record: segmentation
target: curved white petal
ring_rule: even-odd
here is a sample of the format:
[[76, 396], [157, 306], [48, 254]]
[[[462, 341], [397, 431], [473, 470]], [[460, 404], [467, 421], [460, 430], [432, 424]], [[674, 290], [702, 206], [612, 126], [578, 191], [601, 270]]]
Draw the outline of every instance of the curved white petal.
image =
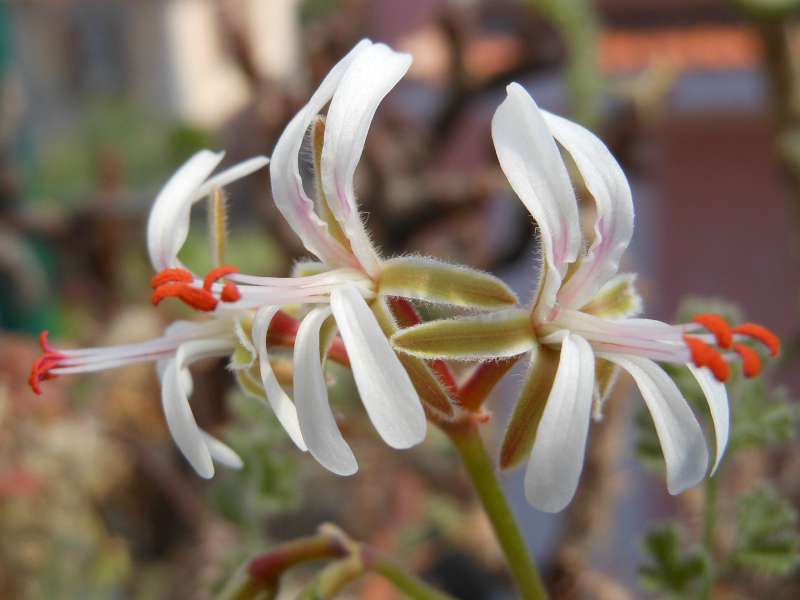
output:
[[730, 408], [725, 384], [718, 381], [706, 368], [698, 368], [692, 363], [686, 364], [696, 379], [708, 403], [715, 431], [716, 449], [715, 460], [711, 470], [710, 475], [715, 473], [724, 454], [729, 439], [730, 421]]
[[373, 44], [358, 54], [349, 65], [333, 97], [326, 118], [324, 141], [321, 158], [321, 176], [322, 186], [330, 208], [349, 240], [354, 253], [366, 271], [375, 276], [379, 270], [379, 259], [366, 231], [357, 207], [353, 178], [364, 148], [366, 137], [373, 117], [380, 102], [407, 72], [412, 60], [410, 55], [396, 52], [383, 44]]
[[155, 199], [149, 215], [147, 229], [147, 243], [151, 263], [156, 271], [178, 265], [176, 256], [188, 234], [189, 220], [189, 211], [195, 191], [208, 177], [223, 158], [224, 153], [214, 153], [207, 150], [201, 150], [195, 154], [180, 167], [164, 186]]
[[353, 375], [363, 403], [373, 424], [386, 443], [395, 448], [408, 448], [424, 440], [427, 428], [426, 417], [417, 393], [410, 379], [373, 314], [356, 288], [348, 287], [335, 289], [331, 294], [331, 308], [349, 357]]
[[591, 414], [595, 372], [594, 355], [588, 342], [578, 335], [566, 334], [562, 341], [559, 364], [554, 383], [539, 424], [525, 475], [524, 484], [526, 498], [537, 509], [548, 512], [557, 512], [563, 509], [574, 496], [582, 469]]
[[622, 254], [627, 248], [633, 233], [634, 213], [631, 190], [623, 171], [604, 143], [587, 129], [562, 117], [542, 111], [546, 123], [554, 137], [572, 157], [589, 191], [595, 200], [597, 213], [594, 230], [595, 236], [586, 256], [558, 294], [559, 303], [572, 308], [579, 308], [588, 303], [603, 284], [616, 274]]
[[675, 383], [660, 366], [651, 360], [640, 357], [603, 353], [602, 357], [615, 363], [630, 373], [636, 382], [653, 420], [665, 460], [667, 473], [667, 487], [670, 494], [678, 494], [699, 483], [705, 477], [708, 464], [708, 451], [702, 430], [694, 414]]
[[223, 188], [233, 182], [245, 177], [262, 168], [269, 163], [269, 158], [265, 156], [256, 156], [241, 162], [217, 174], [210, 178], [201, 186], [196, 190], [192, 197], [192, 203], [208, 196], [211, 192], [213, 188]]
[[294, 351], [294, 394], [299, 423], [303, 438], [311, 454], [326, 468], [339, 475], [350, 475], [356, 472], [358, 468], [356, 460], [350, 448], [341, 435], [328, 401], [328, 396], [320, 356], [320, 327], [330, 313], [329, 308], [315, 308], [302, 321], [297, 333]]
[[300, 151], [306, 131], [313, 120], [333, 95], [348, 67], [357, 56], [373, 44], [368, 40], [363, 40], [331, 69], [309, 101], [286, 126], [274, 149], [270, 165], [271, 184], [274, 202], [286, 220], [301, 240], [306, 248], [324, 262], [333, 266], [356, 266], [354, 257], [329, 233], [327, 225], [314, 211], [314, 204], [304, 190], [298, 162]]
[[241, 469], [244, 465], [243, 461], [236, 452], [225, 443], [202, 430], [200, 430], [203, 439], [214, 462], [233, 469]]
[[576, 259], [581, 248], [581, 235], [576, 198], [565, 166], [555, 142], [536, 103], [519, 84], [513, 83], [507, 87], [507, 97], [496, 110], [492, 120], [492, 138], [501, 167], [511, 186], [539, 225], [545, 265], [537, 312], [545, 313], [552, 306], [568, 264]]
[[201, 477], [208, 478], [213, 477], [214, 469], [210, 452], [191, 411], [186, 390], [182, 383], [182, 373], [192, 362], [208, 357], [225, 355], [232, 350], [233, 344], [227, 340], [196, 340], [182, 344], [176, 352], [175, 359], [168, 362], [165, 367], [162, 378], [162, 404], [168, 428], [174, 441], [187, 460]]
[[267, 334], [272, 319], [278, 311], [279, 307], [262, 307], [257, 311], [252, 324], [252, 337], [258, 358], [262, 384], [270, 406], [281, 424], [297, 447], [303, 451], [308, 450], [300, 430], [296, 407], [281, 386], [270, 364], [267, 346]]

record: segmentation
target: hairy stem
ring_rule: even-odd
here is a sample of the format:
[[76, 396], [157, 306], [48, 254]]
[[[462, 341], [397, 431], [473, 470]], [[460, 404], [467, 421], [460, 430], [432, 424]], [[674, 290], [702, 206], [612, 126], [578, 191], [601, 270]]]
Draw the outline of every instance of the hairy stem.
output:
[[705, 495], [703, 517], [703, 547], [707, 562], [707, 567], [705, 572], [701, 594], [701, 598], [705, 600], [711, 600], [713, 588], [717, 573], [715, 557], [715, 539], [718, 485], [718, 481], [719, 473], [715, 476], [707, 479], [704, 486]]

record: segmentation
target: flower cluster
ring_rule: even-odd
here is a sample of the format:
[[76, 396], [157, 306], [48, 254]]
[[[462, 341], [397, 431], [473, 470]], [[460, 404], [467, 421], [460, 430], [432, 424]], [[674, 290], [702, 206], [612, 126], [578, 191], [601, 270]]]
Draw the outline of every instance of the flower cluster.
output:
[[[345, 476], [357, 471], [357, 461], [340, 431], [328, 401], [325, 362], [333, 359], [350, 368], [367, 415], [381, 437], [393, 448], [408, 448], [424, 440], [428, 420], [444, 424], [473, 416], [472, 409], [460, 404], [446, 360], [488, 361], [530, 353], [530, 368], [501, 450], [500, 466], [509, 468], [529, 454], [525, 488], [530, 503], [543, 510], [561, 510], [573, 496], [581, 469], [592, 408], [597, 416], [620, 368], [632, 374], [652, 415], [664, 451], [669, 491], [675, 494], [700, 481], [707, 473], [708, 454], [701, 427], [677, 387], [656, 362], [688, 364], [708, 399], [716, 436], [715, 469], [724, 451], [728, 434], [729, 408], [724, 385], [731, 360], [741, 360], [746, 376], [756, 376], [762, 360], [750, 342], [760, 342], [774, 355], [780, 350], [775, 335], [754, 323], [731, 327], [716, 315], [700, 315], [690, 324], [672, 325], [634, 317], [642, 308], [630, 275], [617, 275], [619, 261], [633, 234], [633, 203], [624, 173], [601, 141], [582, 127], [539, 109], [522, 87], [512, 83], [492, 122], [492, 135], [500, 164], [510, 183], [538, 225], [542, 267], [532, 305], [524, 309], [508, 286], [489, 274], [429, 258], [409, 256], [384, 259], [369, 237], [355, 199], [354, 176], [376, 108], [409, 69], [411, 57], [364, 39], [332, 69], [309, 100], [285, 128], [270, 158], [256, 157], [212, 176], [223, 156], [204, 150], [191, 157], [170, 179], [155, 199], [148, 221], [147, 246], [155, 275], [151, 281], [153, 305], [174, 297], [205, 316], [196, 322], [175, 322], [162, 337], [139, 344], [77, 350], [55, 349], [42, 334], [43, 355], [33, 364], [29, 384], [39, 394], [41, 381], [60, 375], [98, 371], [144, 361], [155, 361], [160, 379], [165, 418], [175, 443], [200, 476], [212, 477], [215, 462], [235, 468], [242, 464], [234, 451], [198, 427], [189, 404], [192, 363], [205, 357], [227, 356], [243, 390], [269, 405], [295, 445], [333, 472]], [[224, 246], [224, 186], [268, 166], [274, 203], [316, 261], [300, 264], [291, 278], [246, 275], [216, 254], [218, 264], [207, 274], [196, 274], [177, 257], [188, 235], [192, 204], [211, 196], [212, 246]], [[596, 205], [597, 218], [588, 248], [584, 251], [576, 198], [559, 146], [570, 155]], [[417, 300], [458, 308], [458, 317], [423, 323], [415, 307]], [[294, 380], [285, 389], [272, 366], [277, 349], [290, 352]], [[308, 135], [314, 187], [308, 191], [299, 168]]]

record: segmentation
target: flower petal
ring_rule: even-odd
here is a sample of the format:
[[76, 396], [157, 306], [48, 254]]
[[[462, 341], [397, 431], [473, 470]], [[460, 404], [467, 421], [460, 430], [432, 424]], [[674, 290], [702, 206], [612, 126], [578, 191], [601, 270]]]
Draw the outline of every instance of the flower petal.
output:
[[593, 352], [588, 342], [581, 337], [567, 333], [562, 340], [558, 370], [539, 424], [524, 479], [525, 494], [528, 501], [537, 509], [547, 512], [560, 512], [574, 496], [582, 469], [592, 406], [595, 370]]
[[265, 156], [256, 156], [241, 162], [217, 174], [210, 178], [201, 186], [196, 191], [192, 197], [192, 202], [196, 202], [209, 195], [213, 188], [223, 188], [231, 183], [245, 177], [262, 168], [269, 163], [269, 158]]
[[716, 454], [714, 463], [710, 472], [710, 476], [715, 473], [724, 454], [728, 442], [730, 426], [730, 408], [725, 384], [717, 380], [707, 368], [698, 368], [692, 363], [687, 363], [687, 366], [695, 377], [707, 401], [714, 426], [716, 445]]
[[330, 266], [357, 266], [354, 258], [330, 233], [326, 224], [314, 211], [314, 203], [305, 192], [298, 164], [300, 150], [309, 125], [333, 95], [348, 67], [356, 57], [373, 44], [368, 40], [363, 40], [335, 65], [322, 82], [309, 101], [286, 126], [274, 149], [270, 165], [270, 173], [273, 198], [277, 207], [308, 250]]
[[507, 97], [495, 112], [492, 121], [492, 138], [501, 167], [511, 186], [538, 224], [544, 253], [545, 267], [537, 312], [546, 313], [552, 306], [568, 264], [576, 260], [581, 247], [581, 234], [576, 199], [567, 170], [554, 140], [536, 103], [519, 84], [513, 83], [507, 87]]
[[323, 371], [320, 359], [320, 327], [330, 313], [329, 308], [315, 308], [302, 321], [297, 333], [294, 351], [294, 394], [300, 429], [304, 440], [311, 454], [326, 468], [339, 475], [350, 475], [356, 472], [358, 468], [356, 460], [350, 448], [341, 435], [328, 401], [328, 395]]
[[321, 159], [321, 178], [323, 190], [329, 206], [351, 244], [353, 251], [366, 271], [372, 275], [378, 275], [380, 263], [376, 252], [363, 225], [356, 203], [353, 178], [362, 153], [371, 121], [380, 102], [406, 73], [412, 61], [410, 55], [396, 52], [383, 44], [373, 44], [358, 54], [348, 66], [333, 97], [326, 118], [325, 133]]
[[708, 463], [708, 452], [701, 428], [695, 416], [677, 386], [661, 367], [651, 360], [639, 357], [606, 353], [602, 353], [602, 357], [617, 364], [631, 375], [636, 382], [652, 417], [660, 442], [666, 465], [667, 475], [667, 486], [670, 494], [678, 494], [700, 482], [705, 476]]
[[365, 301], [355, 288], [349, 286], [336, 289], [331, 293], [331, 308], [349, 357], [353, 375], [363, 403], [373, 424], [387, 444], [395, 448], [408, 448], [424, 440], [427, 428], [427, 422], [423, 408], [412, 382]]
[[280, 307], [262, 307], [257, 311], [252, 323], [252, 336], [258, 358], [262, 384], [269, 403], [279, 421], [297, 447], [304, 451], [308, 450], [300, 430], [296, 407], [279, 383], [270, 363], [266, 344], [269, 325]]
[[214, 153], [207, 150], [201, 150], [195, 154], [175, 172], [156, 197], [149, 215], [147, 229], [147, 240], [149, 255], [153, 266], [156, 271], [181, 264], [177, 261], [177, 254], [184, 242], [188, 233], [189, 223], [189, 211], [195, 192], [208, 177], [223, 158], [224, 153]]
[[202, 430], [200, 430], [203, 439], [214, 462], [233, 469], [241, 469], [244, 465], [243, 461], [236, 452], [225, 443]]
[[594, 230], [595, 236], [586, 256], [559, 293], [559, 302], [569, 307], [580, 308], [592, 299], [594, 295], [618, 270], [620, 258], [627, 248], [633, 233], [634, 213], [631, 190], [623, 171], [603, 142], [586, 128], [561, 117], [542, 110], [544, 119], [554, 137], [572, 157], [588, 190], [595, 199], [597, 214]]

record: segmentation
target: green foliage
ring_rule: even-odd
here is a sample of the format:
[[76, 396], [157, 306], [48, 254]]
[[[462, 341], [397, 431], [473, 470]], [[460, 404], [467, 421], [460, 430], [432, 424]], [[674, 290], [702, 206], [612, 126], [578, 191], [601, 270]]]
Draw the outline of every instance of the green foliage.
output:
[[643, 541], [643, 549], [649, 562], [639, 568], [639, 576], [644, 586], [650, 590], [672, 598], [685, 598], [698, 590], [708, 566], [701, 552], [688, 552], [682, 549], [681, 534], [676, 525], [666, 525], [650, 531]]
[[782, 575], [787, 573], [800, 563], [800, 534], [797, 528], [798, 514], [791, 504], [774, 489], [768, 487], [755, 490], [737, 500], [737, 541], [731, 560], [734, 565], [748, 567], [771, 574]]

